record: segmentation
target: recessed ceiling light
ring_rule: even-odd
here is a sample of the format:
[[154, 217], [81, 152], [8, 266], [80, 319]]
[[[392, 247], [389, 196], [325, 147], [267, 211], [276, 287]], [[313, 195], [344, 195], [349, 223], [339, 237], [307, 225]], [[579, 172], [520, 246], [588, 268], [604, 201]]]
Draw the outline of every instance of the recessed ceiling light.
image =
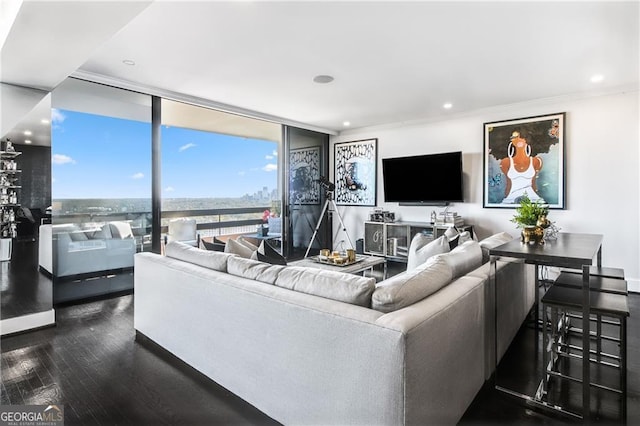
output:
[[320, 84], [324, 84], [332, 82], [334, 79], [335, 78], [329, 75], [318, 75], [313, 78], [313, 81]]
[[348, 121], [344, 121], [343, 124], [343, 126], [348, 127], [352, 124]]
[[453, 103], [445, 103], [443, 106], [443, 108], [447, 109], [451, 109], [453, 105], [451, 104]]
[[24, 140], [25, 144], [30, 144], [33, 142], [30, 140], [25, 140], [25, 142]]
[[122, 60], [123, 64], [131, 66], [135, 65], [135, 61], [128, 59]]
[[22, 133], [26, 136], [31, 136], [32, 134], [32, 132], [28, 130], [26, 130]]
[[45, 118], [46, 119], [42, 119], [41, 122], [43, 124], [49, 124], [50, 122], [50, 120]]
[[590, 80], [593, 83], [598, 83], [603, 81], [604, 77], [604, 76], [600, 74], [596, 74], [591, 77]]

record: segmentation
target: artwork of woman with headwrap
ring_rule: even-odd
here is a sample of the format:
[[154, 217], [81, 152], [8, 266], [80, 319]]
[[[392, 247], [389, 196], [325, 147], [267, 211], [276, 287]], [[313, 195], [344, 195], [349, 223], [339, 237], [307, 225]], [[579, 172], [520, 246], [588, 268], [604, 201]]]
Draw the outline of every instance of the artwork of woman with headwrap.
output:
[[537, 117], [500, 122], [485, 123], [485, 179], [484, 183], [485, 207], [514, 207], [519, 205], [520, 199], [526, 194], [530, 200], [543, 202], [553, 208], [564, 208], [564, 182], [563, 153], [564, 113], [549, 116]]

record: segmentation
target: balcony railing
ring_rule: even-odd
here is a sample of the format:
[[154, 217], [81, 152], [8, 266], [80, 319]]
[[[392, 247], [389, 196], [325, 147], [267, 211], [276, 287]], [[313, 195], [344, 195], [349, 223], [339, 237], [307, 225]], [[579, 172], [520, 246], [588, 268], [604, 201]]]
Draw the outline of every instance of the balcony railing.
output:
[[[196, 218], [197, 224], [197, 229], [202, 236], [206, 236], [249, 233], [254, 232], [257, 226], [262, 223], [261, 215], [269, 206], [256, 207], [226, 208], [170, 211], [163, 211], [161, 215], [162, 221], [160, 231], [162, 235], [167, 233], [169, 220], [179, 218]], [[116, 221], [126, 221], [132, 223], [132, 228], [137, 229], [145, 234], [151, 234], [151, 212], [105, 212], [73, 213], [53, 213], [53, 224], [71, 223], [77, 224]], [[238, 216], [248, 216], [245, 218], [238, 218]]]

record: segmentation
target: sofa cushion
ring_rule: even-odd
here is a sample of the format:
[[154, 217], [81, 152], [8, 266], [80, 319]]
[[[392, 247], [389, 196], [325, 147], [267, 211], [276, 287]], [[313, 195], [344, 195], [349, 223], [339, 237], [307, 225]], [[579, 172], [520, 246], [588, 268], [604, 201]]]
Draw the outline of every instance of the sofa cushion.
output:
[[489, 253], [490, 249], [497, 247], [501, 245], [509, 242], [513, 240], [513, 237], [509, 234], [505, 232], [500, 232], [486, 238], [479, 242], [482, 252], [482, 259], [483, 263], [490, 261], [489, 260]]
[[234, 254], [247, 259], [251, 258], [255, 251], [243, 244], [233, 239], [229, 239], [225, 245], [224, 253]]
[[382, 312], [391, 312], [415, 303], [425, 298], [439, 290], [452, 281], [453, 271], [450, 265], [444, 258], [445, 254], [434, 256], [430, 258], [423, 264], [410, 271], [403, 272], [377, 284], [374, 292], [372, 296], [372, 308]]
[[131, 227], [127, 222], [118, 221], [114, 221], [109, 223], [110, 232], [113, 239], [118, 239], [133, 238], [133, 235]]
[[270, 284], [274, 284], [279, 274], [284, 267], [280, 265], [273, 265], [257, 260], [247, 259], [237, 256], [233, 256], [229, 258], [227, 265], [227, 271], [229, 274], [255, 280]]
[[281, 287], [334, 300], [340, 301], [356, 305], [367, 307], [371, 306], [371, 295], [375, 286], [375, 278], [349, 274], [341, 272], [294, 266], [287, 266], [279, 274], [274, 285]]
[[452, 269], [454, 279], [464, 275], [479, 267], [482, 263], [482, 251], [478, 242], [470, 240], [453, 249], [451, 252], [444, 254], [438, 255], [435, 257], [442, 257], [449, 265]]
[[221, 272], [227, 272], [227, 263], [230, 258], [236, 256], [233, 254], [203, 250], [181, 242], [175, 241], [171, 241], [165, 247], [165, 256], [191, 263]]
[[255, 253], [257, 260], [268, 263], [276, 265], [287, 265], [286, 259], [265, 240], [261, 242], [261, 243]]
[[419, 233], [414, 236], [411, 242], [409, 249], [407, 261], [407, 271], [412, 270], [423, 263], [433, 255], [449, 252], [449, 244], [447, 239], [444, 235], [434, 240], [430, 236]]

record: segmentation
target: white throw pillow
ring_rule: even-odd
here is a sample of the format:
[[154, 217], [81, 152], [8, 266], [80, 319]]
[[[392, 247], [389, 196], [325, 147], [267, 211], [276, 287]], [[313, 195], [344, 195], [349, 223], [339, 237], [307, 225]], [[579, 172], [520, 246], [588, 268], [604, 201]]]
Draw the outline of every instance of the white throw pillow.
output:
[[166, 256], [201, 266], [218, 271], [227, 272], [227, 265], [229, 258], [233, 257], [236, 255], [220, 252], [203, 250], [181, 242], [171, 241], [165, 247], [165, 254]]
[[133, 235], [131, 227], [127, 222], [118, 221], [114, 221], [109, 223], [110, 231], [113, 239], [122, 239], [133, 238]]
[[489, 253], [490, 249], [494, 248], [511, 241], [514, 239], [511, 235], [505, 232], [500, 232], [486, 238], [479, 242], [482, 252], [483, 259], [483, 263], [489, 262]]
[[372, 296], [372, 308], [382, 312], [391, 312], [413, 304], [423, 299], [436, 292], [452, 281], [453, 273], [452, 268], [444, 258], [445, 254], [440, 254], [432, 257], [423, 264], [413, 270], [396, 275], [376, 285], [376, 288]]
[[235, 254], [244, 258], [250, 259], [256, 250], [254, 250], [233, 239], [229, 239], [226, 244], [224, 252], [227, 253]]
[[470, 240], [453, 249], [448, 253], [435, 256], [440, 257], [448, 263], [452, 270], [454, 279], [462, 276], [476, 269], [482, 265], [482, 251], [478, 242]]
[[426, 261], [431, 257], [437, 254], [446, 253], [450, 250], [448, 241], [446, 237], [442, 236], [434, 240], [429, 236], [419, 233], [412, 239], [409, 249], [407, 261], [407, 271], [411, 271]]

